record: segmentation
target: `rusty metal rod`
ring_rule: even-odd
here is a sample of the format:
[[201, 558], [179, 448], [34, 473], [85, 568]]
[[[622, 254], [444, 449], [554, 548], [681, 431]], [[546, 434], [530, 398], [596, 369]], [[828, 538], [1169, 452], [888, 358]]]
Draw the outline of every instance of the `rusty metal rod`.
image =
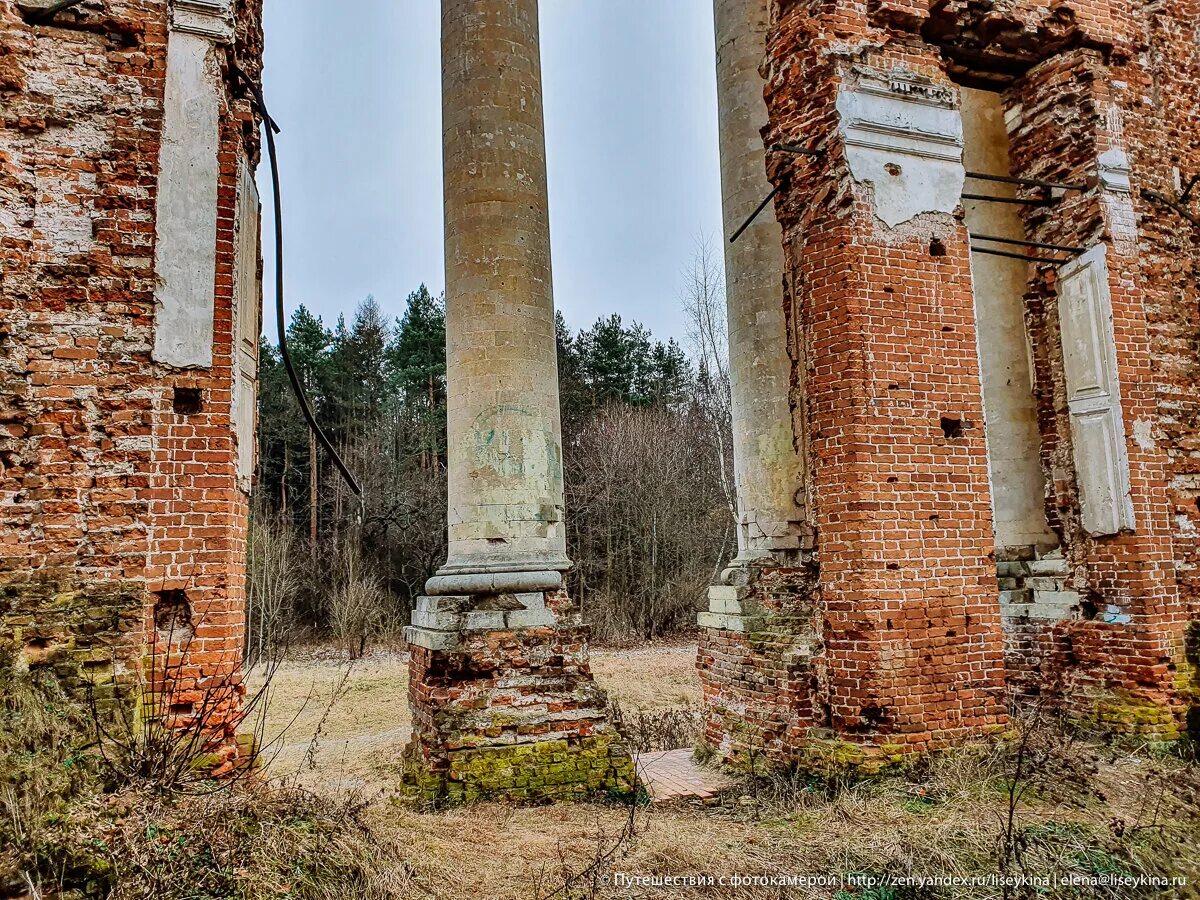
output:
[[1200, 180], [1200, 173], [1190, 179], [1185, 189], [1180, 196], [1180, 203], [1184, 205], [1188, 203], [1195, 187]]
[[971, 239], [1014, 245], [1024, 247], [1076, 254], [1084, 253], [1086, 248], [1029, 241], [981, 234], [971, 233]]
[[1050, 201], [1042, 199], [1028, 199], [997, 197], [971, 193], [963, 193], [962, 199], [967, 200], [993, 202], [1013, 205], [1034, 206], [1042, 206], [1047, 205]]
[[1165, 205], [1196, 227], [1200, 227], [1200, 218], [1198, 218], [1176, 202], [1165, 196], [1155, 191], [1143, 188], [1140, 194], [1152, 200], [1156, 201]]
[[741, 236], [754, 222], [767, 206], [776, 196], [781, 191], [781, 186], [776, 186], [748, 218], [736, 231], [729, 239], [730, 243], [736, 242]]
[[1045, 257], [1028, 256], [1023, 254], [981, 247], [972, 244], [970, 247], [971, 252], [975, 252], [1036, 263], [1045, 263], [1057, 265], [1061, 265], [1067, 260], [1062, 260]]
[[1090, 188], [1086, 185], [1052, 182], [1035, 179], [996, 175], [974, 172], [966, 172], [968, 178], [1015, 185], [1048, 189], [1056, 189], [1070, 191], [1086, 191]]
[[773, 152], [784, 152], [813, 157], [821, 157], [825, 155], [825, 151], [821, 150], [813, 150], [794, 144], [775, 144], [769, 149]]

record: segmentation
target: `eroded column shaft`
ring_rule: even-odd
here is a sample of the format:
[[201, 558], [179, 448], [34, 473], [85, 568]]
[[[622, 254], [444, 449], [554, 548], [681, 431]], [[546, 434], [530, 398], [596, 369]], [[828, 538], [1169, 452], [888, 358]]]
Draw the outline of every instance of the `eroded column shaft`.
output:
[[565, 551], [561, 435], [553, 304], [537, 0], [443, 0], [443, 94], [448, 360], [449, 560], [428, 587], [435, 594], [554, 589], [569, 564]]
[[[797, 501], [804, 479], [804, 460], [795, 441], [791, 403], [792, 363], [789, 357], [782, 284], [784, 265], [781, 230], [770, 205], [735, 243], [725, 243], [734, 452], [738, 501], [740, 558], [748, 559], [800, 548], [796, 525], [804, 517]], [[719, 117], [725, 235], [732, 235], [770, 192], [761, 129], [768, 123], [759, 66], [764, 58], [769, 15], [767, 0], [715, 0]]]

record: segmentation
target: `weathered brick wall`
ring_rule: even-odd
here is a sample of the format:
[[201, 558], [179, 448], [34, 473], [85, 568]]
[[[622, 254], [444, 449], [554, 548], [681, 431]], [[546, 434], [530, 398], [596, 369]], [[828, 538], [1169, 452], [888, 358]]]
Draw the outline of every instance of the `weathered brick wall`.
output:
[[889, 48], [886, 54], [853, 39], [868, 37], [861, 7], [851, 4], [779, 4], [769, 49], [766, 93], [771, 119], [765, 142], [802, 144], [825, 151], [816, 162], [775, 154], [768, 168], [773, 181], [788, 186], [777, 205], [789, 268], [785, 284], [803, 354], [812, 472], [810, 491], [818, 535], [823, 614], [822, 652], [814, 662], [823, 672], [818, 719], [845, 738], [874, 746], [905, 745], [910, 749], [938, 748], [1002, 722], [1002, 652], [991, 538], [991, 517], [967, 237], [960, 221], [932, 209], [891, 228], [878, 219], [873, 195], [852, 177], [839, 127], [838, 92], [902, 64], [918, 90], [941, 96], [948, 82], [935, 52], [917, 45]]
[[819, 655], [821, 628], [814, 570], [770, 568], [760, 573], [753, 569], [749, 585], [735, 590], [742, 615], [736, 619], [745, 631], [708, 627], [700, 629], [697, 668], [702, 688], [705, 715], [703, 743], [729, 766], [756, 770], [763, 765], [788, 764], [798, 740], [809, 729], [824, 723], [814, 715], [813, 699], [820, 696], [819, 673], [812, 665], [813, 656]]
[[1051, 476], [1053, 507], [1074, 576], [1073, 587], [1087, 598], [1082, 620], [1054, 625], [1053, 652], [1041, 672], [1050, 682], [1062, 681], [1074, 704], [1121, 728], [1170, 733], [1182, 710], [1175, 688], [1175, 671], [1182, 657], [1183, 606], [1176, 586], [1172, 519], [1168, 493], [1169, 459], [1158, 435], [1160, 414], [1146, 290], [1159, 290], [1137, 275], [1152, 235], [1143, 229], [1148, 209], [1138, 188], [1157, 177], [1161, 149], [1139, 154], [1126, 126], [1147, 97], [1148, 76], [1127, 44], [1112, 48], [1067, 50], [1034, 67], [1009, 90], [1009, 106], [1020, 111], [1011, 125], [1015, 168], [1032, 176], [1079, 182], [1094, 178], [1100, 156], [1113, 148], [1130, 152], [1136, 234], [1130, 232], [1129, 212], [1118, 198], [1098, 189], [1029, 211], [1025, 220], [1032, 239], [1083, 246], [1107, 243], [1118, 378], [1121, 388], [1135, 527], [1117, 535], [1094, 537], [1082, 525], [1064, 380], [1055, 271], [1042, 266], [1031, 287], [1029, 326], [1035, 349], [1045, 465]]
[[[1195, 608], [1198, 364], [1195, 231], [1140, 195], [1145, 187], [1176, 197], [1181, 183], [1171, 167], [1196, 172], [1197, 5], [1129, 2], [1056, 3], [883, 0], [868, 3], [776, 0], [765, 72], [771, 119], [765, 142], [799, 144], [824, 152], [817, 160], [776, 152], [769, 157], [788, 263], [785, 304], [805, 392], [812, 470], [808, 489], [818, 535], [823, 622], [813, 672], [815, 722], [862, 743], [933, 747], [1000, 722], [1004, 679], [1021, 694], [1044, 692], [1120, 730], [1171, 737], [1186, 710], [1192, 674], [1182, 643]], [[953, 107], [956, 82], [1002, 90], [1012, 145], [1012, 175], [1090, 185], [1025, 208], [1025, 226], [1032, 240], [1084, 247], [1106, 245], [1120, 403], [1134, 524], [1107, 536], [1083, 527], [1059, 322], [1057, 265], [1032, 266], [1026, 305], [1047, 490], [1046, 516], [1066, 559], [1064, 585], [1081, 600], [1064, 614], [1010, 612], [1001, 636], [976, 340], [968, 243], [961, 210], [943, 206], [891, 226], [883, 220], [902, 166], [856, 181], [847, 148], [845, 89], [904, 94], [933, 106]], [[733, 664], [752, 657], [744, 636], [710, 633], [702, 651], [714, 669], [729, 671], [711, 691], [745, 691], [778, 676], [777, 657], [757, 659], [758, 677]], [[1120, 187], [1121, 171], [1097, 176], [1114, 151], [1128, 151], [1132, 193]]]
[[[1144, 198], [1141, 205], [1141, 283], [1151, 335], [1153, 377], [1159, 408], [1155, 438], [1166, 446], [1171, 462], [1170, 494], [1179, 585], [1192, 619], [1200, 619], [1200, 389], [1200, 230], [1160, 203]], [[1172, 3], [1148, 4], [1148, 83], [1144, 85], [1143, 102], [1132, 106], [1126, 127], [1146, 187], [1175, 199], [1200, 170], [1200, 3], [1178, 0]], [[1200, 192], [1193, 190], [1192, 211], [1200, 209]]]
[[[232, 418], [235, 213], [239, 157], [258, 154], [250, 108], [229, 89], [221, 115], [214, 357], [211, 369], [177, 369], [154, 361], [156, 206], [168, 35], [167, 0], [108, 0], [63, 13], [50, 24], [30, 25], [11, 0], [0, 1], [0, 248], [0, 547], [0, 665], [52, 664], [75, 685], [116, 675], [162, 688], [163, 667], [153, 676], [143, 671], [143, 661], [172, 655], [167, 677], [172, 695], [163, 702], [180, 721], [205, 708], [204, 685], [229, 680], [241, 657], [247, 496], [237, 483]], [[240, 42], [230, 48], [253, 73], [258, 67], [260, 9], [252, 2], [238, 4]], [[219, 712], [212, 722], [231, 737], [232, 724]]]

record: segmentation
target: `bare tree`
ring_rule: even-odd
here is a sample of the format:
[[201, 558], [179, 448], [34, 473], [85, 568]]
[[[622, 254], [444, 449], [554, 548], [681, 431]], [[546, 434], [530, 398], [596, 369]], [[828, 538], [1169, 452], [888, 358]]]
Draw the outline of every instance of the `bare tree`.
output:
[[576, 562], [574, 594], [589, 596], [588, 618], [601, 639], [652, 638], [691, 625], [714, 568], [723, 555], [730, 528], [723, 501], [716, 457], [695, 451], [703, 443], [710, 423], [696, 406], [678, 410], [660, 406], [642, 408], [616, 405], [596, 413], [584, 427], [567, 462], [568, 505], [572, 512], [571, 552]]
[[732, 452], [732, 411], [727, 312], [724, 271], [708, 237], [702, 234], [696, 240], [693, 258], [683, 272], [684, 284], [680, 299], [681, 305], [688, 321], [688, 337], [692, 352], [700, 369], [699, 398], [709, 417], [708, 444], [718, 460], [722, 491], [731, 516], [736, 518], [736, 502]]

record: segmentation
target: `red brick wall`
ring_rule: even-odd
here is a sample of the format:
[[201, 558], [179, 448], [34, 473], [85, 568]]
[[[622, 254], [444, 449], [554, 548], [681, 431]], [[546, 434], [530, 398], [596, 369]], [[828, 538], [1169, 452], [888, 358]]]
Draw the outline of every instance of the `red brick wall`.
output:
[[[843, 79], [853, 78], [849, 60], [887, 69], [902, 61], [911, 73], [946, 83], [937, 55], [915, 45], [890, 51], [842, 54], [842, 39], [865, 24], [849, 3], [826, 15], [809, 17], [803, 4], [785, 4], [770, 41], [766, 96], [771, 117], [766, 142], [819, 144], [827, 154], [815, 164], [776, 154], [769, 168], [773, 181], [789, 185], [777, 204], [790, 270], [787, 281], [808, 368], [804, 375], [812, 466], [811, 491], [819, 544], [824, 649], [814, 664], [822, 669], [821, 717], [837, 732], [858, 741], [930, 750], [1002, 722], [1002, 646], [991, 533], [991, 513], [967, 235], [961, 223], [945, 214], [927, 214], [892, 230], [876, 220], [871, 197], [850, 175], [838, 133], [834, 101]], [[961, 436], [946, 436], [943, 418], [961, 424]]]
[[[113, 0], [99, 13], [83, 9], [61, 14], [54, 25], [30, 26], [10, 0], [0, 0], [0, 227], [0, 619], [0, 648], [3, 665], [51, 664], [78, 684], [80, 665], [102, 680], [114, 664], [132, 682], [146, 653], [165, 659], [154, 642], [156, 601], [185, 591], [194, 638], [181, 642], [185, 615], [158, 616], [160, 633], [178, 627], [169, 678], [176, 693], [166, 701], [178, 717], [203, 706], [198, 690], [234, 671], [241, 656], [247, 497], [237, 487], [231, 418], [234, 213], [239, 154], [258, 152], [248, 106], [229, 97], [222, 133], [214, 360], [212, 369], [180, 371], [153, 362], [156, 186], [168, 33], [166, 0]], [[261, 43], [256, 2], [239, 5], [240, 54], [254, 72]], [[200, 388], [201, 412], [182, 416], [173, 408], [176, 387]]]
[[[776, 0], [765, 74], [771, 120], [763, 138], [825, 150], [819, 160], [773, 153], [767, 168], [780, 193], [776, 208], [785, 231], [787, 307], [806, 393], [812, 472], [809, 492], [818, 530], [823, 641], [813, 661], [814, 721], [863, 742], [936, 746], [1003, 720], [999, 704], [1007, 668], [1010, 687], [1027, 694], [1046, 690], [1121, 730], [1169, 737], [1185, 710], [1190, 672], [1183, 653], [1184, 628], [1195, 615], [1200, 442], [1196, 437], [1200, 362], [1194, 232], [1138, 194], [1143, 185], [1174, 196], [1171, 165], [1196, 173], [1197, 5], [1132, 2], [998, 4], [901, 0], [811, 2]], [[968, 247], [960, 216], [929, 215], [891, 230], [874, 218], [868, 189], [851, 179], [838, 134], [835, 94], [863, 66], [1005, 89], [1012, 133], [1013, 175], [1094, 183], [1100, 153], [1119, 145], [1131, 153], [1138, 240], [1117, 240], [1097, 188], [1027, 212], [1032, 239], [1081, 246], [1108, 242], [1118, 367], [1137, 528], [1111, 537], [1093, 537], [1081, 527], [1062, 364], [1054, 267], [1033, 268], [1026, 310], [1034, 353], [1050, 524], [1061, 537], [1084, 608], [1077, 620], [1011, 623], [1001, 640]], [[754, 684], [745, 667], [735, 673], [728, 661], [752, 658], [737, 635], [706, 635], [700, 656], [731, 672], [713, 693]], [[962, 437], [944, 437], [938, 421], [946, 415], [963, 423]], [[776, 677], [775, 660], [762, 660], [763, 678]]]
[[[1012, 137], [1014, 168], [1031, 176], [1081, 182], [1095, 176], [1098, 155], [1115, 146], [1130, 150], [1140, 241], [1116, 240], [1097, 191], [1078, 195], [1027, 214], [1027, 227], [1032, 239], [1090, 247], [1099, 239], [1109, 245], [1110, 284], [1136, 530], [1115, 536], [1093, 537], [1081, 526], [1063, 379], [1054, 271], [1044, 267], [1031, 288], [1029, 325], [1034, 342], [1046, 469], [1052, 474], [1054, 511], [1074, 573], [1074, 587], [1088, 597], [1092, 620], [1056, 626], [1060, 650], [1043, 676], [1064, 680], [1078, 707], [1094, 708], [1101, 718], [1122, 726], [1128, 720], [1155, 720], [1154, 727], [1166, 727], [1148, 708], [1180, 715], [1180, 699], [1175, 692], [1175, 669], [1182, 658], [1183, 606], [1176, 586], [1172, 514], [1168, 492], [1170, 459], [1160, 438], [1160, 409], [1146, 290], [1162, 290], [1138, 276], [1149, 234], [1143, 228], [1148, 210], [1137, 189], [1155, 176], [1160, 150], [1140, 154], [1125, 123], [1135, 117], [1148, 88], [1148, 72], [1117, 55], [1110, 58], [1098, 50], [1066, 51], [1033, 68], [1009, 91], [1008, 105], [1022, 109]], [[1133, 618], [1127, 625], [1103, 621], [1107, 613]], [[1151, 427], [1150, 440], [1135, 438], [1137, 428]]]

